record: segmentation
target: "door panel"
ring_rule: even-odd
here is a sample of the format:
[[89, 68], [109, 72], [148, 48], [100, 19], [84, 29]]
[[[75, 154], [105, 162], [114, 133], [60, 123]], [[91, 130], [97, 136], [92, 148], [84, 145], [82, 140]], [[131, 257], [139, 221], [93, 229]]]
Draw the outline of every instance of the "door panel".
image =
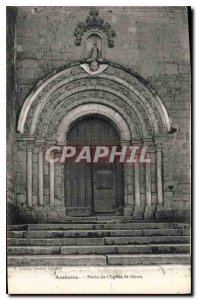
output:
[[117, 209], [116, 197], [115, 190], [115, 171], [114, 164], [104, 163], [102, 164], [97, 164], [93, 165], [93, 182], [94, 204], [94, 212], [97, 213], [115, 213]]
[[[65, 161], [65, 204], [67, 208], [67, 214], [76, 215], [107, 214], [115, 213], [122, 205], [123, 194], [122, 187], [122, 165], [116, 162], [112, 163], [102, 161], [102, 163], [90, 163], [82, 162], [76, 163], [73, 161]], [[97, 145], [119, 145], [120, 143], [118, 134], [109, 121], [97, 115], [95, 115], [81, 119], [73, 125], [67, 137], [68, 145], [78, 146], [77, 147]]]

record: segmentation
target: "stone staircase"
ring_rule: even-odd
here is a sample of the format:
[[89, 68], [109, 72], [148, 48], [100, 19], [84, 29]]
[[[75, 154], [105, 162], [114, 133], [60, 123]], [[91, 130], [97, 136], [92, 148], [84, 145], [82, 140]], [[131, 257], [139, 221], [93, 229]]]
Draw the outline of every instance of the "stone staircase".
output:
[[189, 224], [175, 223], [159, 223], [133, 222], [125, 222], [121, 219], [117, 218], [111, 220], [90, 218], [87, 224], [87, 218], [75, 218], [63, 224], [37, 224], [15, 225], [8, 225], [7, 241], [8, 261], [8, 266], [70, 266], [95, 265], [99, 266], [110, 265], [144, 265], [167, 264], [190, 264], [190, 228]]

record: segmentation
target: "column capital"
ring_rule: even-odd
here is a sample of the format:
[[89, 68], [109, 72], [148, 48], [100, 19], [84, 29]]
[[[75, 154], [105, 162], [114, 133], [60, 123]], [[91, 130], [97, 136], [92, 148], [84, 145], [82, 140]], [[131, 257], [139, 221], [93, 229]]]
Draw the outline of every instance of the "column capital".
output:
[[17, 148], [19, 151], [22, 150], [26, 150], [27, 148], [27, 142], [23, 140], [18, 140], [17, 143]]
[[153, 140], [155, 140], [155, 143], [157, 150], [161, 150], [162, 149], [167, 151], [173, 148], [172, 140], [165, 137], [161, 138], [163, 137], [157, 137]]
[[45, 150], [46, 140], [43, 139], [39, 139], [35, 141], [35, 148], [36, 152], [37, 152]]
[[29, 147], [32, 147], [33, 142], [34, 144], [34, 138], [32, 137], [25, 136], [17, 138], [17, 146], [18, 150], [29, 150]]
[[35, 145], [35, 144], [34, 140], [31, 140], [27, 141], [27, 146], [26, 146], [28, 151], [32, 151], [34, 149]]

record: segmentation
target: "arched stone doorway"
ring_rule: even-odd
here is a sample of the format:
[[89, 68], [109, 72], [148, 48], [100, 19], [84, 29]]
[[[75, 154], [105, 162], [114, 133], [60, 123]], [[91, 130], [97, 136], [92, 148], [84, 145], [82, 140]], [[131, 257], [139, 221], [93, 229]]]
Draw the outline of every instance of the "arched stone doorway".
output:
[[165, 107], [155, 91], [148, 87], [144, 80], [138, 78], [120, 66], [115, 66], [106, 63], [98, 74], [88, 74], [81, 64], [77, 63], [54, 75], [50, 78], [38, 84], [36, 88], [27, 98], [22, 108], [18, 122], [18, 155], [26, 157], [25, 165], [26, 169], [23, 176], [23, 185], [27, 188], [23, 192], [23, 205], [19, 209], [19, 213], [31, 215], [35, 222], [64, 220], [67, 214], [65, 203], [64, 166], [59, 166], [46, 162], [44, 158], [44, 145], [60, 145], [68, 143], [67, 135], [74, 121], [96, 113], [114, 124], [119, 136], [121, 145], [148, 145], [149, 153], [154, 163], [153, 166], [140, 166], [136, 164], [132, 169], [124, 164], [124, 183], [121, 188], [124, 190], [123, 213], [125, 217], [139, 219], [152, 217], [159, 214], [158, 212], [166, 209], [169, 201], [165, 203], [163, 178], [165, 177], [163, 165], [166, 161], [164, 147], [168, 143], [171, 124]]
[[[81, 215], [101, 215], [121, 214], [123, 207], [123, 170], [122, 165], [117, 159], [110, 163], [107, 159], [98, 160], [98, 162], [88, 162], [83, 160], [76, 164], [73, 159], [65, 160], [65, 200], [67, 215]], [[76, 147], [79, 152], [83, 146], [90, 146], [92, 155], [95, 152], [96, 146], [120, 146], [120, 137], [115, 127], [109, 119], [97, 114], [92, 114], [76, 120], [69, 130], [67, 137], [67, 144]]]

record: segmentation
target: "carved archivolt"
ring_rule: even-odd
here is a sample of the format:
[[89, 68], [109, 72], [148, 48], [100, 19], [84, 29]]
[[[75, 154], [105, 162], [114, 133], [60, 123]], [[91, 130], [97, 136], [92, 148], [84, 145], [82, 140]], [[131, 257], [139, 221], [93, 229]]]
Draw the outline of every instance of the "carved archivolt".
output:
[[[96, 103], [97, 105], [102, 103], [107, 108], [113, 108], [114, 112], [118, 112], [129, 126], [132, 136], [141, 136], [142, 132], [140, 123], [137, 117], [134, 112], [128, 107], [127, 113], [125, 113], [125, 110], [121, 107], [120, 100], [113, 97], [112, 98], [113, 101], [111, 101], [111, 95], [106, 93], [94, 91], [87, 91], [89, 92], [84, 92], [77, 94], [75, 94], [69, 98], [69, 101], [62, 101], [56, 108], [49, 118], [46, 120], [48, 120], [39, 130], [39, 127], [35, 128], [38, 130], [38, 134], [40, 134], [40, 130], [42, 130], [42, 136], [51, 136], [55, 137], [56, 132], [59, 124], [64, 116], [73, 109], [78, 106], [84, 104], [92, 104]], [[126, 106], [124, 104], [124, 109]]]
[[[88, 87], [86, 87], [77, 92], [76, 91], [69, 97], [65, 99], [64, 93], [57, 101], [48, 102], [45, 107], [45, 111], [42, 111], [41, 116], [37, 123], [36, 129], [36, 133], [39, 137], [40, 133], [42, 136], [54, 134], [57, 126], [61, 120], [62, 116], [74, 107], [83, 103], [97, 102], [98, 103], [105, 103], [106, 106], [113, 107], [116, 111], [120, 112], [124, 119], [131, 125], [132, 131], [132, 135], [135, 136], [135, 135], [140, 136], [144, 134], [146, 135], [149, 133], [151, 136], [152, 130], [150, 127], [146, 128], [145, 122], [141, 123], [139, 119], [140, 111], [132, 108], [129, 103], [118, 97], [108, 91], [103, 91], [102, 86], [99, 91], [98, 86], [96, 90], [87, 90]], [[148, 126], [151, 126], [150, 121]], [[150, 128], [150, 131], [147, 129]]]
[[44, 82], [40, 83], [36, 90], [32, 92], [26, 100], [21, 111], [18, 123], [18, 131], [22, 134], [39, 137], [52, 136], [54, 137], [59, 124], [66, 114], [70, 112], [75, 106], [87, 103], [100, 103], [120, 113], [122, 117], [132, 131], [132, 135], [149, 136], [165, 134], [170, 130], [170, 121], [166, 110], [158, 96], [154, 94], [133, 75], [119, 68], [109, 66], [100, 74], [92, 76], [78, 65], [68, 68], [54, 75]]
[[[32, 124], [37, 124], [37, 130], [39, 131], [43, 123], [43, 121], [47, 119], [47, 114], [53, 113], [55, 108], [61, 101], [68, 102], [73, 101], [68, 98], [72, 95], [76, 94], [76, 98], [77, 96], [84, 91], [98, 91], [93, 96], [98, 98], [99, 93], [99, 97], [108, 99], [110, 103], [115, 102], [126, 111], [124, 112], [127, 113], [128, 109], [134, 111], [140, 122], [143, 129], [143, 133], [152, 135], [154, 129], [158, 132], [157, 122], [154, 116], [153, 111], [149, 108], [150, 115], [147, 114], [145, 105], [142, 101], [124, 87], [114, 82], [104, 80], [100, 78], [96, 79], [85, 78], [85, 79], [76, 80], [72, 82], [65, 85], [56, 91], [42, 103], [42, 107], [40, 107], [40, 114], [35, 113], [34, 120], [32, 120]], [[35, 129], [32, 125], [30, 132], [34, 133]], [[28, 128], [29, 124], [26, 124], [25, 132], [28, 132]], [[85, 96], [88, 98], [92, 96], [87, 92]], [[36, 120], [37, 116], [40, 118]]]
[[110, 119], [114, 123], [117, 128], [119, 132], [120, 138], [123, 141], [130, 141], [131, 139], [131, 133], [129, 129], [128, 125], [119, 113], [115, 111], [111, 108], [97, 103], [89, 103], [91, 104], [87, 104], [79, 105], [70, 111], [66, 114], [65, 115], [61, 121], [57, 129], [57, 131], [56, 138], [57, 142], [64, 143], [66, 140], [66, 136], [69, 130], [72, 123], [79, 118], [86, 115], [95, 114], [99, 114], [104, 116]]

